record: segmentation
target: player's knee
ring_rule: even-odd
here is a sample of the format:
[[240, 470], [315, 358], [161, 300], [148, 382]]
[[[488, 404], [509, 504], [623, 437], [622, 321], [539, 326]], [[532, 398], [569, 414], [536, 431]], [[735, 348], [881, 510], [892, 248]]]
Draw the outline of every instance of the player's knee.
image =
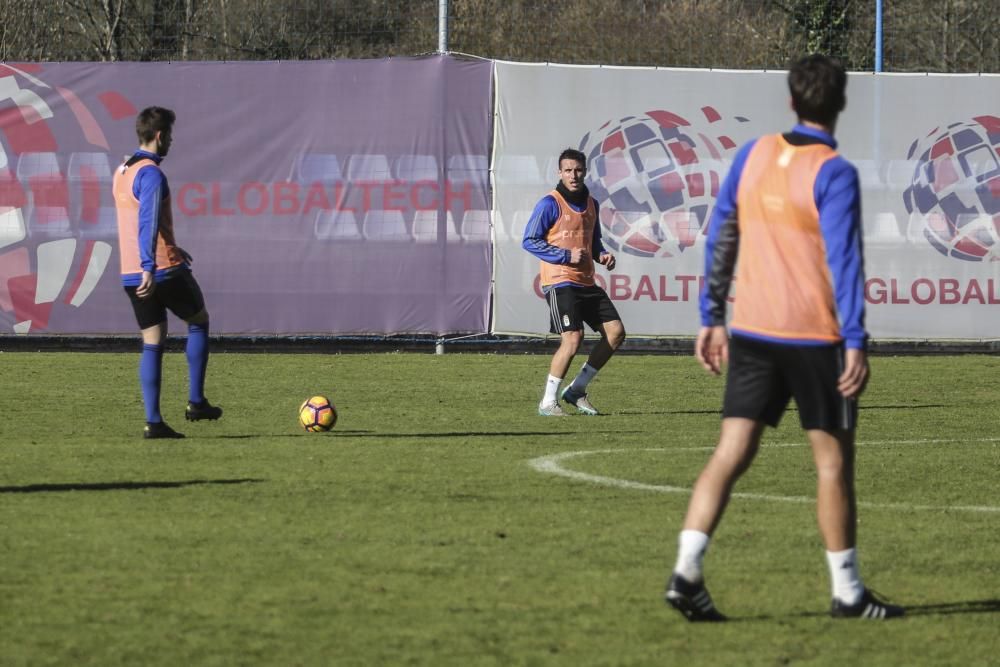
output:
[[185, 321], [189, 324], [202, 325], [207, 325], [209, 321], [209, 314], [207, 308], [203, 308], [203, 309]]
[[565, 352], [568, 352], [575, 355], [582, 344], [583, 338], [583, 333], [581, 329], [580, 331], [576, 331], [564, 332], [561, 338], [561, 346]]
[[819, 459], [815, 461], [817, 475], [824, 480], [838, 480], [845, 479], [848, 473], [848, 467], [845, 460], [841, 457], [832, 456]]
[[168, 324], [165, 319], [164, 321], [142, 329], [141, 336], [144, 344], [153, 345], [162, 345], [165, 339], [168, 331]]
[[624, 341], [626, 337], [626, 333], [622, 324], [619, 322], [612, 326], [607, 327], [606, 334], [608, 344], [613, 349], [617, 349]]

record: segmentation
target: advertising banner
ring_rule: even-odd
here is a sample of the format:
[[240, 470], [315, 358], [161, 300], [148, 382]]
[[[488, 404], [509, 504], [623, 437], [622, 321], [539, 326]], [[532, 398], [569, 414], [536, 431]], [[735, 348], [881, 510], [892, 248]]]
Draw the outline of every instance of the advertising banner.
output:
[[360, 61], [0, 64], [0, 334], [115, 334], [136, 332], [133, 313], [120, 284], [116, 221], [111, 188], [112, 171], [137, 148], [134, 117], [144, 106], [164, 106], [177, 112], [172, 147], [162, 166], [169, 180], [177, 243], [194, 256], [193, 270], [205, 294], [214, 334], [336, 334], [485, 332], [488, 327], [491, 272], [488, 153], [491, 131], [491, 62], [436, 56]]
[[[522, 232], [536, 202], [557, 185], [557, 155], [566, 147], [582, 150], [588, 158], [588, 187], [600, 203], [600, 224], [605, 244], [619, 258], [613, 273], [598, 266], [598, 282], [607, 289], [631, 335], [693, 335], [698, 328], [697, 297], [703, 270], [704, 234], [717, 191], [738, 146], [762, 134], [788, 131], [794, 124], [784, 72], [744, 72], [496, 63], [497, 112], [494, 173], [495, 267], [495, 332], [540, 334], [548, 332], [548, 310], [538, 287], [538, 261], [521, 248]], [[847, 106], [835, 131], [841, 153], [858, 167], [863, 193], [868, 328], [874, 337], [982, 339], [1000, 335], [1000, 76], [850, 74]]]

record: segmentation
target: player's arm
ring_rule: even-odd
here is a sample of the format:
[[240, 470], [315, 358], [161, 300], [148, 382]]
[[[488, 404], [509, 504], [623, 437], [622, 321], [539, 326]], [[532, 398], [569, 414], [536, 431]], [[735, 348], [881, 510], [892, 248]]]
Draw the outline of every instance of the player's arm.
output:
[[707, 228], [704, 262], [704, 287], [700, 295], [700, 307], [701, 323], [703, 327], [725, 326], [727, 301], [731, 287], [739, 245], [739, 229], [737, 219], [737, 195], [742, 171], [753, 142], [742, 147], [737, 153], [732, 166], [721, 187]]
[[525, 228], [522, 244], [524, 249], [541, 260], [553, 264], [570, 264], [572, 259], [570, 250], [560, 248], [551, 244], [547, 240], [548, 232], [558, 220], [560, 214], [559, 207], [552, 195], [546, 195], [536, 205]]
[[695, 342], [695, 356], [706, 370], [716, 375], [720, 374], [722, 364], [728, 361], [728, 336], [726, 328], [726, 305], [731, 285], [739, 243], [739, 235], [735, 207], [731, 210], [717, 205], [716, 210], [720, 217], [716, 220], [713, 213], [713, 227], [710, 231], [709, 241], [706, 245], [706, 278], [700, 300], [702, 326]]
[[592, 256], [595, 257], [597, 262], [606, 266], [609, 271], [614, 269], [616, 265], [616, 257], [604, 248], [600, 220], [600, 213], [599, 204], [596, 199], [591, 198], [593, 202], [596, 216], [591, 246], [592, 248]]
[[141, 168], [137, 174], [133, 186], [133, 192], [139, 201], [138, 226], [138, 246], [142, 276], [141, 281], [136, 293], [140, 298], [152, 293], [155, 288], [154, 276], [156, 269], [155, 262], [159, 220], [165, 182], [162, 172], [157, 168], [148, 165]]
[[739, 248], [739, 231], [737, 213], [737, 196], [740, 177], [748, 154], [753, 145], [752, 141], [738, 151], [733, 164], [722, 185], [707, 229], [704, 268], [705, 280], [699, 303], [702, 326], [696, 339], [694, 354], [704, 368], [715, 375], [720, 374], [722, 365], [728, 360], [728, 334], [726, 328], [726, 308]]
[[867, 339], [865, 330], [864, 277], [861, 225], [861, 206], [860, 187], [856, 169], [848, 161], [838, 157], [826, 162], [819, 171], [814, 188], [814, 195], [819, 215], [819, 223], [825, 246], [827, 264], [832, 277], [835, 300], [841, 328], [840, 332], [848, 349], [860, 349], [865, 347]]
[[838, 381], [838, 388], [844, 397], [853, 398], [863, 392], [869, 377], [866, 349], [868, 336], [865, 327], [864, 276], [861, 219], [861, 195], [857, 171], [848, 161], [838, 157], [826, 162], [819, 171], [814, 188], [814, 196], [819, 214], [820, 229], [824, 240], [827, 264], [831, 275], [841, 334], [846, 346], [845, 367]]

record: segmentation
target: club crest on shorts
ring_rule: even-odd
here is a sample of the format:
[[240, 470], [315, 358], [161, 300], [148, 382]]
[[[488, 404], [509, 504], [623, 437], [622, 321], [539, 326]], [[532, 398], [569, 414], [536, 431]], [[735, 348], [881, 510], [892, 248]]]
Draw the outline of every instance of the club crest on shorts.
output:
[[570, 318], [565, 313], [562, 317], [562, 322], [564, 327], [566, 327], [570, 326]]

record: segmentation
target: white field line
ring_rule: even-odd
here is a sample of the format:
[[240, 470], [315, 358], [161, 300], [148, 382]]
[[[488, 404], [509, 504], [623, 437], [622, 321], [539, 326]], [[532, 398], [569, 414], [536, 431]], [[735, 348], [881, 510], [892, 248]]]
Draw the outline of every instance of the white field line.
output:
[[[656, 485], [580, 472], [563, 467], [564, 462], [589, 456], [611, 454], [627, 454], [643, 452], [712, 451], [715, 446], [705, 447], [586, 450], [557, 453], [528, 460], [528, 465], [537, 471], [575, 480], [619, 488], [662, 493], [689, 493], [691, 489], [667, 485]], [[1000, 506], [978, 505], [918, 505], [907, 503], [879, 503], [859, 501], [858, 507], [915, 511], [952, 511], [990, 513], [1000, 513]], [[858, 446], [901, 444], [910, 445], [953, 442], [992, 443], [1000, 442], [1000, 438], [983, 438], [969, 440], [939, 439], [858, 442]], [[815, 503], [815, 498], [802, 496], [782, 496], [765, 494], [733, 492], [732, 497], [745, 499], [795, 503]], [[806, 447], [807, 443], [778, 443], [762, 445], [760, 449], [794, 447]]]

